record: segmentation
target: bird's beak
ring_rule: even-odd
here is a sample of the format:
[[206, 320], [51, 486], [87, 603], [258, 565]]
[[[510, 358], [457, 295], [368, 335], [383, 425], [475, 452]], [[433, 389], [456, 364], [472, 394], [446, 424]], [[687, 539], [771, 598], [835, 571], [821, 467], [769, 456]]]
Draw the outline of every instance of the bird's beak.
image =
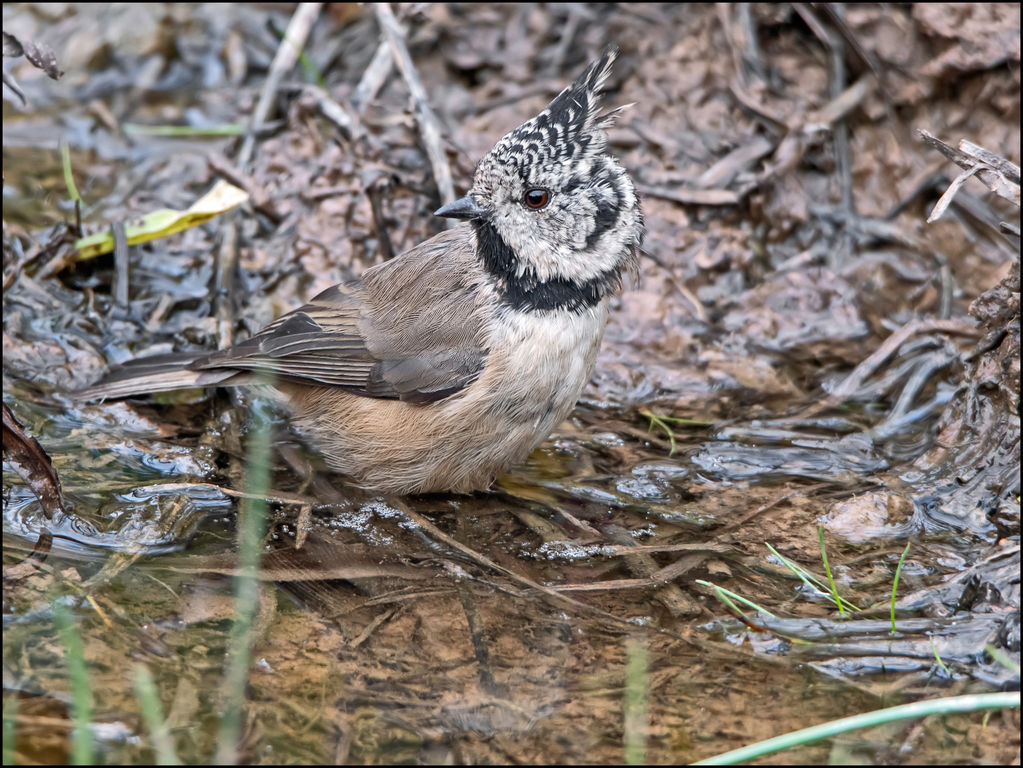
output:
[[485, 209], [481, 207], [473, 195], [468, 195], [445, 205], [436, 211], [434, 215], [440, 217], [471, 220], [481, 217], [485, 213]]

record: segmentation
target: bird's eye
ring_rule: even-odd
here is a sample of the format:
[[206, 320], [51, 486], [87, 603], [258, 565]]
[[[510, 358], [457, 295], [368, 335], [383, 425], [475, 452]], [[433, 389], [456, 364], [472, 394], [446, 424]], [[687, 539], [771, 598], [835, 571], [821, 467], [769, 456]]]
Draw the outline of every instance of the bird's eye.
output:
[[532, 209], [541, 209], [547, 205], [550, 199], [550, 195], [547, 190], [540, 188], [533, 188], [526, 191], [523, 198], [524, 205]]

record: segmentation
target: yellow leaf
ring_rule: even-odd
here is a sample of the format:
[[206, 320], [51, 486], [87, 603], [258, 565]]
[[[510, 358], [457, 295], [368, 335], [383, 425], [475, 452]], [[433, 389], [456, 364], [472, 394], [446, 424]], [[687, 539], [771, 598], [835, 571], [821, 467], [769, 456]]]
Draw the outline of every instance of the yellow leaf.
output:
[[[185, 211], [163, 209], [151, 212], [143, 216], [140, 224], [130, 224], [125, 227], [128, 246], [167, 236], [201, 224], [236, 207], [248, 199], [247, 192], [220, 179], [212, 189]], [[82, 260], [92, 258], [112, 251], [114, 247], [113, 232], [109, 229], [75, 241]]]

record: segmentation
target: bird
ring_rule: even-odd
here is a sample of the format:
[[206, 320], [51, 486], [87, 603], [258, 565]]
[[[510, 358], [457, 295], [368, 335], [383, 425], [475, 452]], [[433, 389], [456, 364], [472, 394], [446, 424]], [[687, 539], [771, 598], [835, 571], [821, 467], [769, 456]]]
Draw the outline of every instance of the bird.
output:
[[542, 111], [502, 137], [477, 164], [467, 195], [436, 210], [435, 215], [459, 220], [457, 224], [349, 281], [329, 288], [244, 341], [214, 353], [173, 353], [134, 360], [112, 369], [100, 381], [75, 393], [79, 399], [117, 398], [194, 387], [249, 385], [268, 379], [290, 408], [292, 425], [318, 448], [327, 466], [347, 476], [355, 486], [385, 495], [487, 490], [496, 478], [524, 459], [569, 415], [594, 369], [613, 297], [621, 293], [624, 275], [638, 273], [638, 254], [645, 230], [638, 196], [627, 171], [608, 151], [607, 129], [626, 105], [602, 113], [599, 98], [618, 52], [612, 45]]

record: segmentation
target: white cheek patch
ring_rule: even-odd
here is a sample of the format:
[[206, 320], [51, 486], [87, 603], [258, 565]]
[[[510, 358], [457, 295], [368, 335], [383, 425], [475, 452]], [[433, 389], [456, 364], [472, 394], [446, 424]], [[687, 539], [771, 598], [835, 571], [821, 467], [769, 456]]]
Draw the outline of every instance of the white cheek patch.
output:
[[[632, 258], [632, 250], [640, 242], [642, 227], [635, 193], [625, 171], [609, 158], [603, 161], [596, 170], [607, 178], [591, 179], [588, 185], [569, 190], [564, 198], [555, 197], [549, 209], [532, 211], [510, 199], [498, 207], [493, 222], [496, 230], [516, 254], [515, 270], [519, 278], [532, 272], [540, 281], [561, 280], [584, 283], [612, 270], [619, 269]], [[565, 174], [578, 177], [580, 171], [572, 169]], [[557, 197], [559, 185], [551, 184]]]

